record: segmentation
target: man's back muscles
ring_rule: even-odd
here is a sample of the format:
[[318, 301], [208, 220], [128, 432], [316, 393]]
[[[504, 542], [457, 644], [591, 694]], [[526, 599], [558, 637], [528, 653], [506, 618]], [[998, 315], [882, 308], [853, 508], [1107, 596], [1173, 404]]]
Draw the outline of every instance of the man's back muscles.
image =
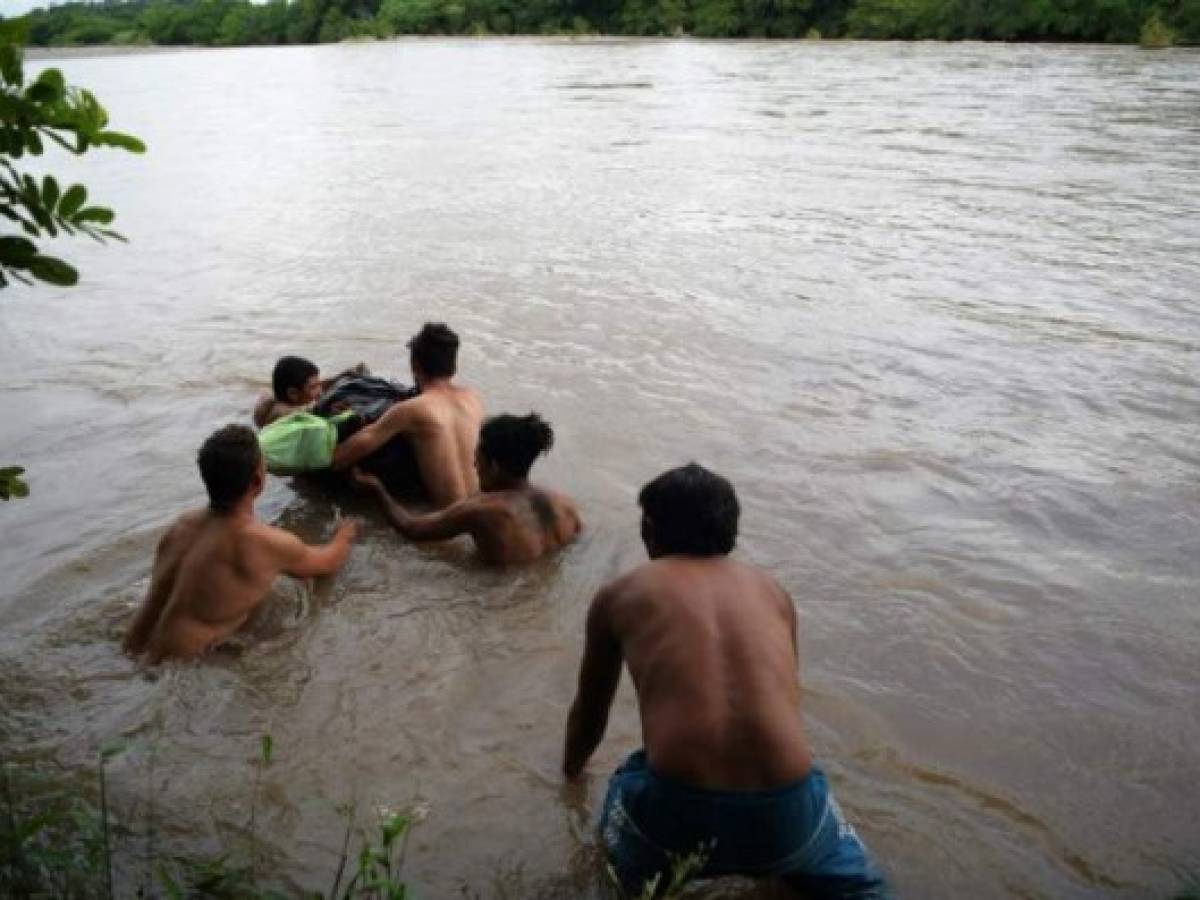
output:
[[700, 786], [731, 788], [766, 788], [804, 777], [812, 764], [799, 717], [799, 694], [792, 611], [787, 596], [769, 576], [750, 566], [722, 557], [669, 557], [649, 563], [622, 579], [612, 601], [613, 623], [637, 690], [648, 759], [659, 771]]

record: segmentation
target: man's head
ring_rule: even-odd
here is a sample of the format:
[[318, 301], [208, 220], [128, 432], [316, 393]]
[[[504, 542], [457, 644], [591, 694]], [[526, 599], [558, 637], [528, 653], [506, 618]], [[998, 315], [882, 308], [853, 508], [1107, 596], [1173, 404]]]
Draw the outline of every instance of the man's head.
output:
[[445, 323], [426, 323], [418, 334], [409, 341], [410, 361], [414, 377], [418, 384], [433, 379], [452, 377], [456, 372], [456, 366], [459, 338]]
[[298, 406], [314, 402], [319, 398], [321, 391], [318, 367], [309, 360], [296, 356], [285, 356], [278, 360], [272, 373], [272, 386], [275, 399], [282, 403]]
[[216, 514], [226, 514], [234, 510], [243, 499], [256, 497], [262, 492], [265, 480], [265, 468], [256, 433], [246, 426], [232, 424], [225, 426], [214, 433], [203, 443], [198, 455], [199, 469], [209, 496], [210, 509]]
[[552, 427], [533, 412], [526, 416], [500, 415], [488, 419], [481, 428], [476, 457], [476, 465], [482, 489], [487, 490], [497, 485], [525, 479], [536, 457], [552, 448], [554, 437]]
[[728, 480], [693, 462], [662, 474], [644, 486], [637, 501], [642, 508], [642, 536], [650, 558], [672, 555], [713, 556], [728, 554], [735, 547], [740, 507], [733, 487]]

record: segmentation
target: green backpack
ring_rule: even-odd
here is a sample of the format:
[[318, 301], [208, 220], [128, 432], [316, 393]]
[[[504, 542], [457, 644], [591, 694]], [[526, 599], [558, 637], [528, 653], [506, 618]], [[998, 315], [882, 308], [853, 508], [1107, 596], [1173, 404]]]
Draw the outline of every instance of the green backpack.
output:
[[305, 412], [294, 413], [277, 420], [261, 430], [258, 439], [268, 472], [275, 475], [287, 475], [328, 468], [331, 464], [338, 437], [337, 423], [355, 414], [351, 410], [328, 419]]

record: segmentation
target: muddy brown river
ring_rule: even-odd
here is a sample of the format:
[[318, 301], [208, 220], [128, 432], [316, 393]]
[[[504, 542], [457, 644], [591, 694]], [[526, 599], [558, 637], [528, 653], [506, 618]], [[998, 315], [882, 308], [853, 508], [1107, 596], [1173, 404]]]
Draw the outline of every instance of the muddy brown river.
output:
[[[131, 896], [143, 876], [147, 831], [158, 854], [244, 853], [259, 734], [271, 732], [276, 747], [257, 812], [261, 854], [285, 891], [329, 889], [349, 803], [367, 825], [378, 807], [429, 806], [408, 850], [407, 876], [422, 898], [587, 896], [601, 876], [588, 849], [606, 775], [640, 740], [634, 699], [626, 676], [581, 809], [563, 789], [557, 766], [588, 601], [604, 581], [641, 560], [635, 492], [658, 471], [694, 458], [730, 476], [743, 499], [740, 556], [769, 568], [793, 595], [800, 615], [805, 724], [843, 804], [903, 898], [1164, 898], [1200, 867], [1200, 80], [1200, 54], [1123, 48], [906, 44], [434, 40], [62, 59], [55, 64], [103, 98], [117, 126], [147, 140], [146, 157], [104, 151], [55, 165], [113, 205], [130, 245], [58, 247], [85, 275], [76, 290], [10, 288], [0, 296], [0, 462], [25, 462], [33, 496], [0, 506], [0, 750], [86, 782], [99, 747], [120, 747], [107, 768], [118, 833], [118, 887]], [[462, 334], [461, 376], [482, 390], [491, 412], [538, 410], [556, 426], [558, 443], [533, 474], [577, 496], [587, 527], [583, 539], [553, 559], [513, 572], [481, 568], [465, 543], [420, 548], [400, 541], [367, 503], [274, 478], [259, 512], [311, 540], [327, 536], [337, 515], [363, 515], [366, 529], [343, 575], [311, 584], [282, 579], [233, 652], [143, 673], [119, 653], [119, 637], [146, 588], [151, 554], [165, 522], [203, 497], [193, 454], [210, 430], [247, 415], [278, 354], [303, 353], [330, 370], [364, 360], [383, 373], [406, 375], [404, 341], [427, 319], [447, 320]], [[742, 895], [739, 885], [716, 884], [706, 896]]]

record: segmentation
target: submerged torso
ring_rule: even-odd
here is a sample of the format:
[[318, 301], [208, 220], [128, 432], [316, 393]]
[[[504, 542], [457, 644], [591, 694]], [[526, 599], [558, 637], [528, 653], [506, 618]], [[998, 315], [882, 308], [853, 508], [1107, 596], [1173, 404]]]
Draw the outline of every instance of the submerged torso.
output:
[[481, 558], [491, 563], [514, 563], [529, 562], [561, 547], [573, 539], [580, 532], [581, 524], [574, 502], [562, 494], [526, 484], [521, 488], [484, 494], [479, 501], [487, 506], [486, 525], [472, 533]]
[[147, 648], [150, 661], [155, 662], [167, 657], [191, 658], [202, 654], [235, 632], [244, 622], [255, 603], [269, 588], [275, 573], [269, 566], [260, 565], [257, 556], [259, 522], [235, 522], [207, 511], [187, 513], [175, 524], [165, 540], [155, 564], [155, 578], [168, 596], [161, 616], [151, 633]]

